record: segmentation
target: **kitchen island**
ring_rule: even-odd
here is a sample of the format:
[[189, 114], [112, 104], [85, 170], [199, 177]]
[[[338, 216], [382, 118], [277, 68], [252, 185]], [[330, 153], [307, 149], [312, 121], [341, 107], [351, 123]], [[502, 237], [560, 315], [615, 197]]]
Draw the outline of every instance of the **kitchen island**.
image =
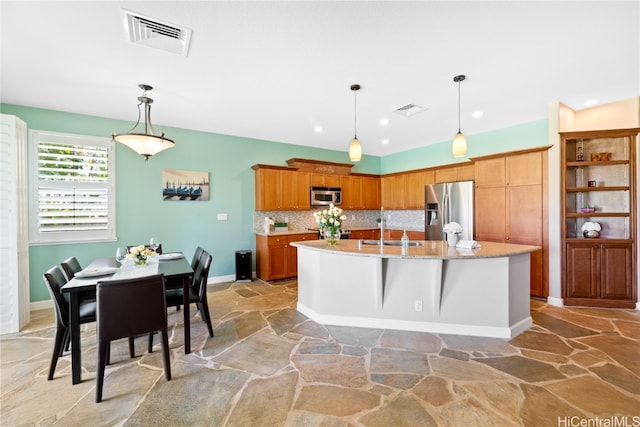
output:
[[414, 241], [405, 249], [391, 242], [381, 245], [376, 241], [341, 240], [334, 246], [329, 246], [325, 240], [291, 243], [298, 248], [298, 311], [320, 324], [365, 327], [506, 338], [512, 338], [530, 327], [532, 323], [529, 307], [530, 254], [541, 247], [480, 241], [481, 248], [461, 249], [447, 246], [447, 242], [433, 241]]

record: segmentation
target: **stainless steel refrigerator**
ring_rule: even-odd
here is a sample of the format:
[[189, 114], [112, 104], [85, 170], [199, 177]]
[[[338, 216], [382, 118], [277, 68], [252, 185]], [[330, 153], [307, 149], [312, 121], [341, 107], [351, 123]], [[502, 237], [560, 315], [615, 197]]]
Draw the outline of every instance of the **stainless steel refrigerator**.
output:
[[425, 230], [426, 240], [444, 240], [443, 229], [444, 225], [450, 222], [458, 222], [462, 227], [461, 240], [474, 240], [474, 181], [462, 181], [449, 183], [432, 184], [425, 186]]

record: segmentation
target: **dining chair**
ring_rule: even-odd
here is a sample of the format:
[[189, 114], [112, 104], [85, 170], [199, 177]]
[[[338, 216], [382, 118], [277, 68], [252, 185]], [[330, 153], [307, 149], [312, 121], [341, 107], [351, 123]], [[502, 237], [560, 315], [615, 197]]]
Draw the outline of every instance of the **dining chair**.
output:
[[98, 341], [97, 366], [96, 404], [102, 400], [105, 367], [107, 359], [110, 341], [128, 337], [131, 356], [134, 357], [133, 337], [159, 331], [162, 339], [163, 362], [166, 381], [171, 380], [171, 373], [168, 340], [167, 313], [165, 295], [164, 278], [162, 274], [129, 279], [104, 281], [97, 284], [97, 337]]
[[204, 251], [203, 247], [198, 246], [195, 251], [191, 262], [191, 267], [195, 272], [200, 261], [201, 256]]
[[82, 270], [82, 268], [79, 262], [75, 256], [72, 256], [63, 261], [61, 264], [68, 281], [75, 277], [75, 274]]
[[[202, 250], [201, 256], [189, 287], [189, 294], [188, 299], [190, 303], [195, 303], [201, 315], [202, 320], [207, 324], [210, 338], [214, 336], [213, 330], [210, 317], [207, 298], [207, 283], [209, 270], [213, 260], [212, 256], [207, 251]], [[183, 304], [183, 288], [166, 289], [166, 297], [167, 307], [177, 306]]]
[[[62, 294], [60, 290], [68, 281], [58, 266], [54, 266], [42, 275], [48, 290], [54, 304], [56, 320], [56, 331], [53, 352], [48, 376], [48, 380], [52, 380], [53, 378], [58, 359], [68, 347], [70, 339], [70, 331], [69, 324], [70, 320], [68, 294]], [[96, 300], [91, 301], [81, 301], [79, 315], [80, 323], [88, 323], [96, 321]]]

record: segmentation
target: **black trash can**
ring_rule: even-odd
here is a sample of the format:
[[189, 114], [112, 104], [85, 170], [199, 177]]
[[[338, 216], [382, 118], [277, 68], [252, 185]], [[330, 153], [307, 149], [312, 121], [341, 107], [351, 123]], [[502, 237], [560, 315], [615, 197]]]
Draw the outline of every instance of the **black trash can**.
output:
[[246, 281], [250, 282], [252, 279], [252, 251], [248, 250], [243, 250], [239, 251], [236, 251], [236, 281]]

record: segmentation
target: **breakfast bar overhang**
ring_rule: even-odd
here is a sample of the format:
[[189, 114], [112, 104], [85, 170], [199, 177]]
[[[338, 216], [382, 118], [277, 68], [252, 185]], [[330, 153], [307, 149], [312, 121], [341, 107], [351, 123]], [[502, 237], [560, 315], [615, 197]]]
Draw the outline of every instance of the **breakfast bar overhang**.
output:
[[542, 249], [536, 246], [489, 242], [479, 242], [481, 247], [474, 249], [459, 249], [438, 241], [412, 241], [408, 249], [397, 245], [353, 240], [342, 240], [330, 247], [324, 240], [291, 243], [297, 247], [298, 271], [298, 297], [297, 310], [320, 324], [405, 330], [449, 334], [511, 338], [531, 327], [530, 306], [530, 253]]

